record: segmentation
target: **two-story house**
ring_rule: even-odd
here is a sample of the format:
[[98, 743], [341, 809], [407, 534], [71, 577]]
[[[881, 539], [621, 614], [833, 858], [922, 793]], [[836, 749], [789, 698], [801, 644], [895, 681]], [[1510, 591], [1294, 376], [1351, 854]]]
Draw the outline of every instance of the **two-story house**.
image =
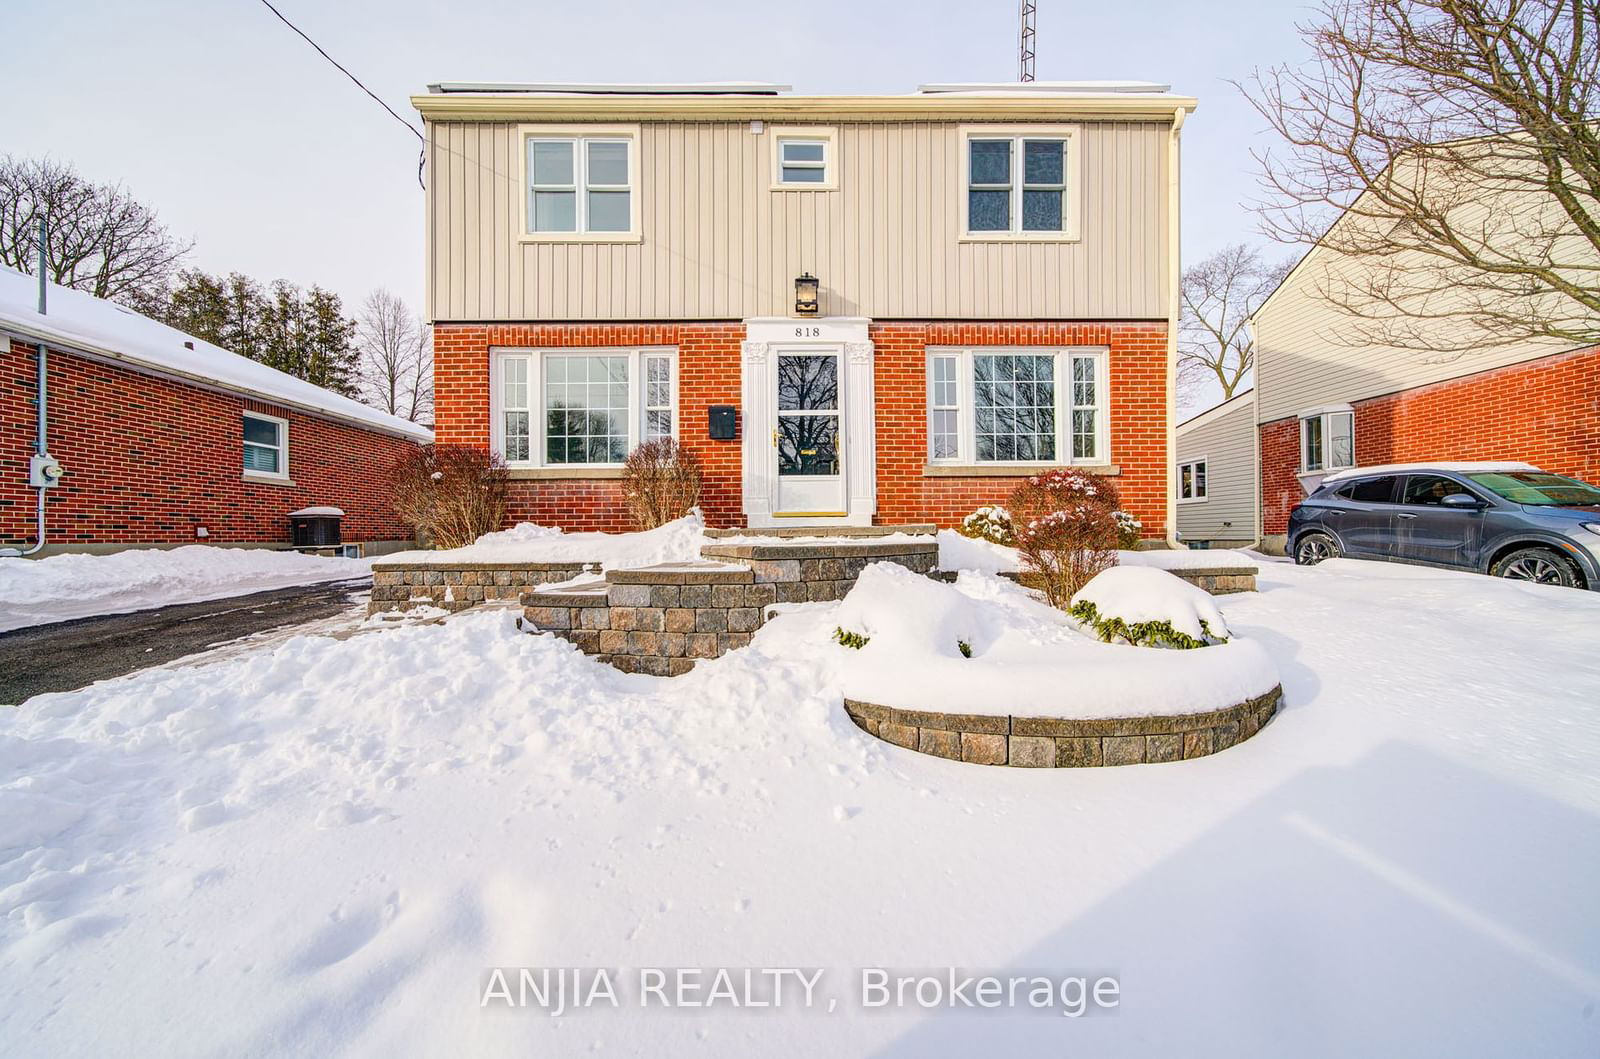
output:
[[980, 504], [1003, 501], [1020, 477], [1067, 464], [1112, 478], [1150, 537], [1165, 537], [1171, 524], [1170, 462], [1179, 218], [1179, 129], [1196, 102], [1153, 84], [932, 85], [902, 96], [805, 96], [766, 84], [647, 86], [440, 84], [413, 98], [427, 131], [427, 292], [434, 329], [438, 440], [493, 448], [512, 469], [511, 517], [575, 529], [626, 529], [620, 464], [639, 441], [669, 435], [697, 453], [704, 467], [703, 507], [711, 525], [751, 527], [955, 523]]

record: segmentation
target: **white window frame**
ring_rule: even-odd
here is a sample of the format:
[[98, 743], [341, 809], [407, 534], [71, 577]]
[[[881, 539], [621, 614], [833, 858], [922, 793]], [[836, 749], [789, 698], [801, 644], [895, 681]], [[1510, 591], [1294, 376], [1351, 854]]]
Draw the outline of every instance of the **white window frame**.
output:
[[[1208, 499], [1210, 478], [1207, 456], [1197, 457], [1179, 462], [1176, 483], [1178, 491], [1177, 502], [1181, 504], [1203, 503]], [[1183, 495], [1184, 470], [1189, 470], [1191, 482], [1200, 481], [1203, 475], [1204, 483], [1200, 489], [1187, 497]], [[1195, 468], [1200, 468], [1200, 477], [1195, 474]]]
[[[925, 369], [925, 445], [929, 465], [981, 468], [1079, 466], [1096, 467], [1113, 465], [1110, 452], [1110, 428], [1109, 350], [1105, 347], [976, 346], [972, 347], [928, 347]], [[975, 384], [974, 358], [981, 355], [1009, 355], [1052, 356], [1056, 383], [1055, 433], [1056, 459], [1025, 461], [978, 460], [976, 445]], [[957, 358], [957, 454], [952, 457], [934, 458], [932, 443], [933, 361], [941, 356]], [[1096, 421], [1094, 457], [1072, 458], [1073, 359], [1090, 357], [1095, 363]]]
[[[839, 153], [835, 128], [818, 126], [771, 127], [771, 173], [770, 186], [772, 191], [833, 191], [839, 188]], [[822, 168], [824, 176], [820, 183], [784, 182], [782, 173], [783, 167], [782, 144], [787, 141], [820, 142], [823, 146], [823, 163], [794, 163], [810, 168]]]
[[[1340, 405], [1309, 410], [1300, 414], [1297, 421], [1300, 474], [1325, 474], [1358, 466], [1355, 460], [1356, 434], [1353, 409], [1348, 405]], [[1331, 428], [1333, 418], [1347, 416], [1350, 422], [1351, 458], [1349, 463], [1335, 464], [1329, 463]], [[1310, 467], [1307, 422], [1318, 421], [1322, 436], [1323, 463], [1316, 467]]]
[[544, 397], [544, 366], [547, 358], [565, 356], [627, 356], [629, 364], [628, 452], [637, 447], [644, 438], [646, 415], [645, 371], [647, 358], [660, 357], [669, 361], [672, 398], [673, 427], [671, 437], [678, 439], [682, 427], [681, 402], [677, 348], [673, 346], [646, 346], [642, 347], [582, 347], [496, 348], [491, 358], [490, 439], [493, 451], [505, 459], [503, 388], [505, 365], [510, 359], [523, 359], [528, 363], [529, 459], [514, 461], [507, 459], [506, 465], [513, 469], [570, 470], [609, 470], [622, 468], [622, 462], [594, 463], [547, 463], [547, 427]]
[[[547, 127], [524, 125], [517, 128], [520, 205], [516, 211], [519, 227], [517, 238], [522, 242], [550, 242], [581, 243], [642, 241], [640, 222], [642, 157], [639, 126], [630, 125], [606, 126], [565, 126]], [[529, 161], [530, 145], [535, 141], [572, 143], [574, 151], [575, 232], [536, 232], [532, 230], [532, 173]], [[588, 190], [625, 190], [629, 191], [629, 229], [623, 232], [586, 231]], [[628, 185], [591, 185], [587, 183], [588, 144], [593, 142], [625, 142], [628, 146]]]
[[[242, 474], [246, 478], [264, 478], [288, 481], [290, 477], [289, 470], [289, 421], [285, 418], [252, 410], [243, 410], [241, 421], [241, 441], [242, 439], [242, 419], [253, 419], [274, 424], [278, 435], [278, 443], [275, 447], [279, 454], [278, 471], [274, 472], [258, 470], [243, 466], [243, 456], [241, 455]], [[242, 443], [260, 448], [273, 447], [251, 442]]]
[[[1001, 125], [967, 125], [960, 128], [956, 181], [960, 202], [960, 240], [967, 242], [1074, 242], [1080, 239], [1082, 196], [1081, 127], [1076, 125], [1047, 125], [1025, 126]], [[1012, 152], [1010, 229], [1003, 231], [971, 231], [969, 213], [970, 143], [974, 140], [1010, 140]], [[1059, 231], [1028, 231], [1022, 229], [1022, 206], [1025, 172], [1021, 144], [1028, 140], [1065, 140], [1063, 215], [1063, 229]]]

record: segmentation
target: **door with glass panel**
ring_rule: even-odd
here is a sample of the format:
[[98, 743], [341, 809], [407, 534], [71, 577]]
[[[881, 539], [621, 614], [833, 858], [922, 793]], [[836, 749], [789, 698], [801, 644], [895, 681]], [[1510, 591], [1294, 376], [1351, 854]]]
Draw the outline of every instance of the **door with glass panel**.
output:
[[774, 514], [789, 517], [812, 516], [836, 517], [846, 515], [842, 455], [839, 350], [780, 352], [776, 355], [776, 424], [773, 439], [777, 468]]

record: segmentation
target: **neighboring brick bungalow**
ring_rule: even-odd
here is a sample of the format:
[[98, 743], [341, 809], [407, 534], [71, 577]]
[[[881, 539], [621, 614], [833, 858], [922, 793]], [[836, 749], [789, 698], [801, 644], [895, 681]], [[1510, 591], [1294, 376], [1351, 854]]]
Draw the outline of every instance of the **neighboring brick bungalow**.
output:
[[[434, 339], [438, 439], [490, 448], [505, 456], [513, 478], [509, 517], [576, 529], [626, 530], [619, 463], [640, 440], [673, 435], [704, 464], [703, 508], [712, 526], [813, 527], [931, 522], [950, 527], [982, 503], [1003, 502], [1022, 476], [1070, 464], [1112, 480], [1151, 538], [1166, 538], [1171, 524], [1170, 451], [1178, 206], [1178, 129], [1195, 102], [1156, 85], [930, 86], [903, 96], [794, 96], [779, 86], [437, 85], [413, 100], [428, 128], [428, 292]], [[712, 427], [718, 410], [733, 413], [731, 433]], [[815, 313], [801, 310], [814, 277]]]
[[45, 315], [37, 313], [37, 279], [0, 268], [0, 546], [27, 547], [35, 541], [36, 491], [29, 487], [29, 461], [35, 450], [37, 346], [43, 340], [48, 350], [48, 449], [66, 470], [60, 484], [46, 491], [46, 553], [199, 543], [283, 546], [290, 542], [289, 512], [315, 505], [343, 509], [343, 539], [374, 553], [411, 544], [412, 533], [393, 512], [387, 485], [390, 467], [412, 446], [431, 441], [431, 431], [216, 347], [126, 309], [75, 290], [49, 285]]

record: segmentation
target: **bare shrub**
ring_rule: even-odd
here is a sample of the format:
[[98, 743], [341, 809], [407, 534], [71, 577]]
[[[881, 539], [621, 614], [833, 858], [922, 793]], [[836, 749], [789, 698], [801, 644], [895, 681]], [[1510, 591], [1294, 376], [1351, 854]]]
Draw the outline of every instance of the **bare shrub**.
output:
[[638, 529], [651, 529], [687, 515], [699, 502], [701, 487], [701, 467], [696, 455], [669, 437], [643, 443], [633, 450], [624, 465], [624, 493], [631, 520]]
[[1110, 483], [1078, 470], [1057, 469], [1029, 478], [1012, 493], [1008, 505], [1012, 518], [1012, 528], [1025, 576], [1031, 573], [1052, 606], [1066, 610], [1074, 594], [1098, 573], [1117, 563], [1118, 526], [1115, 514], [1119, 506], [1119, 495]]
[[471, 544], [482, 535], [499, 530], [504, 522], [508, 473], [498, 456], [470, 445], [436, 444], [415, 447], [399, 460], [390, 473], [394, 510], [435, 548], [455, 548]]

